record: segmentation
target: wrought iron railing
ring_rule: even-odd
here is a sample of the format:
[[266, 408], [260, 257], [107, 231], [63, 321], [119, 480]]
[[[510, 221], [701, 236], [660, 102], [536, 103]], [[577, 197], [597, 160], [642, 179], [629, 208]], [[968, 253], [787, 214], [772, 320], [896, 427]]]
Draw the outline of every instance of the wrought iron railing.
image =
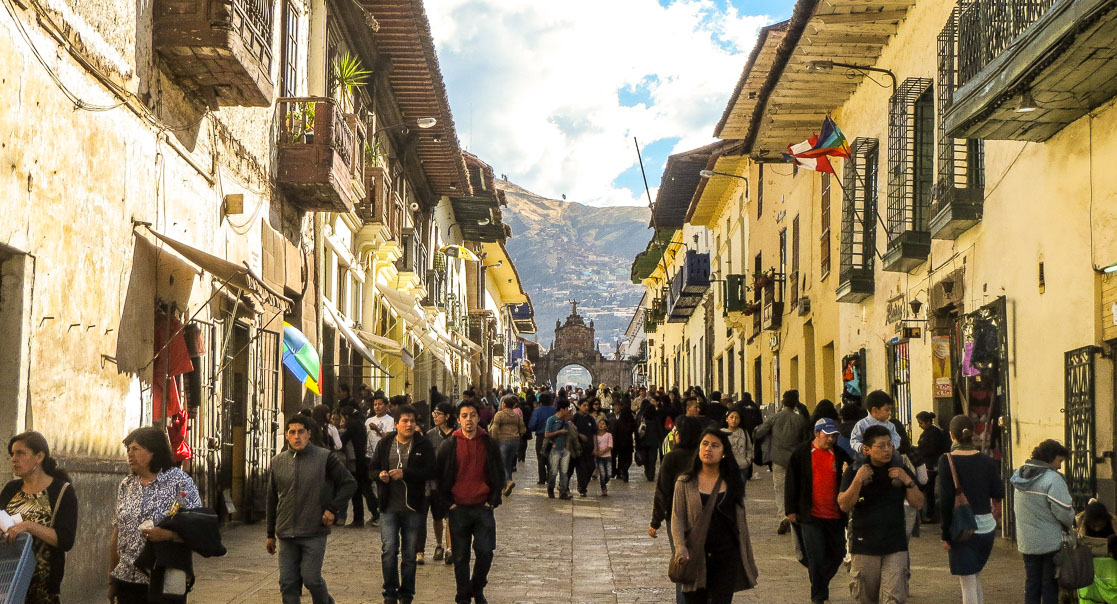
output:
[[1012, 42], [1033, 23], [1042, 17], [1057, 0], [978, 0], [970, 2], [961, 1], [958, 25], [958, 85], [963, 85], [974, 77], [995, 58], [1005, 51]]
[[931, 195], [930, 216], [934, 217], [955, 198], [955, 189], [970, 190], [970, 199], [980, 199], [984, 188], [984, 145], [981, 139], [957, 139], [947, 136], [943, 117], [953, 105], [953, 96], [959, 85], [959, 22], [962, 11], [971, 7], [968, 3], [955, 7], [938, 37], [938, 64], [936, 88], [938, 116], [937, 129], [937, 179]]
[[871, 276], [874, 262], [875, 248], [875, 227], [878, 169], [878, 139], [858, 137], [851, 146], [851, 158], [845, 163], [844, 188], [839, 276], [840, 283], [849, 281], [855, 271], [867, 271]]
[[909, 78], [904, 80], [890, 100], [888, 166], [889, 177], [887, 219], [888, 237], [890, 242], [905, 231], [927, 231], [930, 184], [933, 178], [932, 167], [933, 106], [929, 96], [924, 96], [931, 85], [931, 78]]

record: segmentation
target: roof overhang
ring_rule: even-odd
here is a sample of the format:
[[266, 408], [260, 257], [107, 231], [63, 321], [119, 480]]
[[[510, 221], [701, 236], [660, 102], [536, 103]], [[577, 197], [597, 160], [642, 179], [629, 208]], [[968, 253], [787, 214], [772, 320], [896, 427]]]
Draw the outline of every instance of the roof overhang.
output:
[[836, 67], [831, 71], [817, 71], [810, 68], [813, 62], [823, 60], [869, 66], [876, 64], [882, 51], [916, 0], [799, 0], [783, 35], [773, 51], [767, 46], [773, 43], [772, 32], [758, 41], [758, 47], [753, 50], [758, 59], [746, 67], [739, 90], [730, 101], [730, 107], [717, 131], [718, 138], [744, 140], [744, 151], [759, 161], [782, 161], [782, 153], [788, 145], [802, 141], [818, 128], [826, 115], [843, 104], [866, 77], [862, 72]]
[[461, 228], [462, 235], [465, 240], [486, 243], [504, 241], [511, 233], [501, 221], [502, 215], [497, 197], [489, 193], [466, 197], [451, 197], [451, 201], [455, 219]]
[[701, 170], [705, 169], [711, 156], [721, 153], [733, 144], [720, 141], [699, 148], [672, 155], [668, 157], [652, 211], [652, 226], [658, 229], [681, 228], [685, 222], [687, 211], [694, 195], [701, 182]]
[[720, 155], [710, 159], [706, 168], [715, 174], [705, 179], [695, 194], [686, 217], [687, 222], [697, 226], [709, 227], [714, 219], [720, 215], [724, 207], [739, 188], [748, 184], [745, 179], [749, 165], [748, 155]]
[[633, 283], [639, 284], [654, 273], [675, 234], [679, 230], [675, 228], [657, 229], [649, 242], [644, 252], [640, 252], [634, 260], [631, 269], [631, 279]]
[[518, 304], [528, 302], [527, 294], [523, 291], [522, 283], [515, 266], [502, 240], [482, 243], [483, 260], [487, 272], [492, 278], [496, 285], [500, 299], [500, 304]]
[[420, 163], [434, 193], [445, 196], [471, 194], [469, 178], [457, 135], [428, 20], [422, 0], [359, 0], [359, 4], [379, 22], [379, 30], [372, 34], [382, 64], [390, 65], [386, 77], [405, 124], [414, 122], [420, 118], [433, 117], [438, 121], [434, 127], [413, 132], [418, 135], [416, 148]]

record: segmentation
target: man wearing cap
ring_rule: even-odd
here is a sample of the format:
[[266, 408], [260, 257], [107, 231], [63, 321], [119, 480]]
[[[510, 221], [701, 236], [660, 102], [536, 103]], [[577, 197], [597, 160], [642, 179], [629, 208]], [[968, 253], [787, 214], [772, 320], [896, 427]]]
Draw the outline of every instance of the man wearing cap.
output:
[[844, 465], [853, 461], [843, 449], [835, 446], [839, 432], [836, 421], [823, 417], [814, 424], [813, 440], [802, 444], [793, 451], [787, 469], [784, 498], [787, 519], [795, 525], [802, 538], [802, 546], [811, 585], [811, 604], [826, 602], [829, 598], [829, 585], [845, 557], [845, 529], [847, 518], [839, 507], [837, 500]]

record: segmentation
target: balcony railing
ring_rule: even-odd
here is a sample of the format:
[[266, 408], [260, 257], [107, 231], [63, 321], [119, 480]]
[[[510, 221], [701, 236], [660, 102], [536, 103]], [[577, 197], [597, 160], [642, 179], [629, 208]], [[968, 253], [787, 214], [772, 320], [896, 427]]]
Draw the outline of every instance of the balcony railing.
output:
[[366, 164], [364, 168], [364, 179], [365, 183], [363, 200], [357, 203], [357, 214], [365, 224], [376, 224], [383, 225], [388, 231], [392, 239], [399, 240], [402, 227], [403, 209], [398, 197], [391, 189], [391, 181], [385, 168]]
[[354, 131], [347, 116], [340, 111], [333, 99], [322, 97], [303, 97], [299, 98], [282, 98], [277, 101], [278, 123], [276, 143], [279, 151], [277, 181], [297, 205], [308, 211], [325, 211], [352, 212], [358, 190], [353, 186], [354, 164], [359, 161]]
[[272, 63], [273, 3], [266, 0], [155, 0], [153, 6], [153, 46], [165, 60], [178, 81], [186, 88], [219, 105], [236, 106], [270, 106], [274, 89], [270, 79]]
[[971, 2], [963, 2], [958, 23], [958, 85], [963, 86], [1006, 49], [1020, 34], [1049, 10], [1056, 0], [978, 0]]

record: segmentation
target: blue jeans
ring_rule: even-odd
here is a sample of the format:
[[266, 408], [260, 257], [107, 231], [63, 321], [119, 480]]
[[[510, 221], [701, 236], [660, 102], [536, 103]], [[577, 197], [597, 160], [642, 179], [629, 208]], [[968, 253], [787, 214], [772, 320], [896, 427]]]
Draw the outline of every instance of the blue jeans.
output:
[[1056, 581], [1054, 558], [1057, 551], [1044, 554], [1023, 554], [1026, 577], [1025, 582], [1025, 604], [1056, 604], [1058, 600], [1058, 585]]
[[512, 476], [515, 469], [517, 459], [519, 452], [520, 440], [511, 441], [507, 440], [498, 441], [500, 453], [501, 453], [505, 475], [505, 482], [512, 480]]
[[327, 534], [315, 537], [293, 538], [278, 538], [279, 570], [279, 580], [283, 604], [300, 604], [302, 589], [304, 585], [311, 594], [313, 604], [334, 604], [321, 573], [327, 541]]
[[[418, 538], [425, 522], [425, 514], [421, 512], [403, 511], [386, 511], [381, 514], [380, 529], [382, 544], [382, 556], [383, 594], [384, 598], [412, 599], [415, 594], [416, 554], [418, 550]], [[399, 555], [402, 540], [402, 556]]]
[[600, 486], [604, 492], [611, 475], [612, 461], [612, 457], [597, 457], [596, 460], [598, 470]]
[[565, 449], [560, 450], [552, 449], [549, 460], [550, 471], [548, 478], [548, 488], [554, 489], [557, 475], [559, 484], [559, 492], [563, 495], [569, 494], [569, 483], [570, 481], [569, 468], [571, 456], [569, 450]]
[[[485, 602], [483, 591], [487, 583], [487, 577], [493, 561], [493, 554], [496, 544], [496, 527], [493, 509], [484, 504], [468, 506], [455, 506], [449, 512], [449, 528], [451, 539], [456, 588], [455, 601], [459, 604], [468, 604], [472, 600], [479, 604]], [[470, 547], [475, 554], [475, 561], [471, 577], [470, 568]]]

